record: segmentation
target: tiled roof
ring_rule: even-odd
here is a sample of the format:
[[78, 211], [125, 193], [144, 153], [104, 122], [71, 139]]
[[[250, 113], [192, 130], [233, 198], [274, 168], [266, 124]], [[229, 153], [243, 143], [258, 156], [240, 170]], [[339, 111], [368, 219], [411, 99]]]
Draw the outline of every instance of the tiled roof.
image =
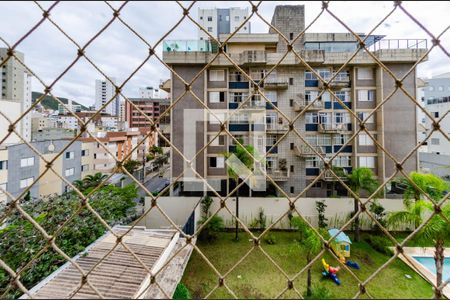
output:
[[[135, 298], [148, 273], [140, 263], [120, 244], [114, 249], [116, 238], [109, 232], [96, 242], [82, 254], [74, 258], [74, 259], [86, 273], [112, 249], [113, 249], [106, 259], [101, 262], [88, 277], [89, 282], [106, 298]], [[35, 287], [30, 291], [33, 298], [100, 298], [87, 283], [77, 291], [81, 281], [81, 274], [71, 263], [67, 263], [60, 268]], [[146, 230], [135, 226], [122, 240], [150, 270], [152, 269], [163, 253], [167, 249], [173, 238], [178, 236], [172, 231], [165, 232]], [[118, 227], [113, 230], [121, 235], [127, 230], [122, 227]]]

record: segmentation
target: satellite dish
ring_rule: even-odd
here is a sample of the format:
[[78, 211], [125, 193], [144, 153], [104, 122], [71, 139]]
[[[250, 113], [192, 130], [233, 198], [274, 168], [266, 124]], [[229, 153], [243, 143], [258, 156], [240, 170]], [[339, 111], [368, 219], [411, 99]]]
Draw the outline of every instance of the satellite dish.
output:
[[52, 141], [51, 141], [49, 146], [48, 147], [48, 151], [50, 152], [54, 152], [55, 151], [55, 147]]

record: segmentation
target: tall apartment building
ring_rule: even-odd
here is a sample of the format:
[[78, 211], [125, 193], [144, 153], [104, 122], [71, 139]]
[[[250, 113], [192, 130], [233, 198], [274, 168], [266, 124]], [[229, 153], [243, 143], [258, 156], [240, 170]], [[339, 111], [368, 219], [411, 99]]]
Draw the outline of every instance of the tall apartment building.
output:
[[[329, 85], [343, 105], [326, 92], [315, 102], [310, 104], [326, 88], [316, 77], [294, 54], [290, 53], [282, 60], [288, 48], [286, 42], [270, 29], [269, 33], [238, 34], [230, 39], [225, 50], [231, 57], [255, 82], [259, 82], [275, 64], [280, 64], [261, 84], [261, 90], [270, 101], [266, 102], [249, 80], [226, 59], [220, 56], [194, 81], [190, 89], [202, 100], [203, 105], [189, 93], [182, 96], [187, 87], [173, 74], [171, 80], [171, 99], [181, 98], [171, 111], [172, 122], [171, 127], [172, 143], [190, 159], [195, 153], [200, 152], [192, 163], [193, 168], [223, 195], [234, 189], [234, 181], [228, 179], [223, 153], [234, 149], [235, 143], [221, 128], [221, 124], [213, 117], [196, 119], [196, 111], [204, 111], [204, 105], [213, 110], [219, 117], [229, 115], [245, 101], [249, 95], [254, 94], [240, 113], [233, 116], [223, 125], [237, 138], [242, 138], [245, 144], [251, 144], [267, 153], [266, 171], [287, 195], [296, 196], [319, 175], [324, 167], [319, 157], [291, 129], [295, 128], [308, 143], [327, 159], [338, 153], [332, 164], [348, 173], [355, 167], [370, 167], [381, 181], [392, 175], [397, 167], [385, 152], [381, 151], [367, 134], [361, 133], [344, 146], [359, 128], [359, 124], [348, 110], [367, 120], [365, 127], [387, 151], [400, 162], [416, 144], [417, 117], [415, 105], [403, 93], [397, 92], [369, 118], [369, 113], [395, 89], [395, 82], [368, 54], [361, 51], [338, 73], [339, 68], [348, 61], [358, 47], [358, 42], [354, 36], [348, 33], [306, 33], [305, 37], [296, 41], [293, 47], [309, 65], [327, 81], [336, 76]], [[374, 36], [367, 37], [366, 44], [377, 57], [395, 74], [400, 77], [425, 53], [426, 49], [400, 47], [401, 43], [379, 43], [383, 36]], [[201, 51], [197, 50], [183, 52], [163, 51], [163, 60], [188, 82], [194, 78], [215, 55], [211, 50]], [[304, 6], [276, 6], [271, 23], [291, 40], [305, 28]], [[325, 196], [347, 193], [327, 171], [308, 191], [305, 196]], [[176, 178], [188, 167], [179, 154], [172, 150], [172, 179]], [[201, 194], [195, 181], [184, 178], [180, 191], [186, 195]], [[416, 91], [416, 75], [414, 70], [403, 80], [403, 86], [414, 98]], [[418, 154], [410, 157], [403, 165], [406, 172], [418, 169]], [[241, 191], [254, 196], [279, 193], [269, 181], [265, 192]], [[204, 151], [200, 151], [219, 131], [220, 135]], [[253, 117], [263, 113], [263, 122]], [[300, 115], [291, 125], [284, 115], [291, 120]], [[261, 138], [261, 127], [265, 137]]]
[[446, 115], [440, 123], [440, 127], [448, 136], [444, 136], [440, 131], [434, 131], [427, 143], [428, 152], [440, 154], [450, 155], [450, 142], [448, 138], [450, 134], [450, 118], [449, 114], [450, 108], [450, 73], [446, 73], [429, 79], [425, 79], [425, 86], [423, 89], [423, 102], [425, 109], [432, 115], [433, 120], [423, 114], [421, 120], [424, 125], [427, 135], [433, 127], [432, 122], [441, 118]]
[[[7, 191], [14, 197], [18, 196], [38, 178], [46, 170], [46, 162], [34, 152], [28, 145], [22, 143], [5, 147], [0, 150], [0, 187]], [[65, 147], [69, 144], [70, 140], [53, 140], [49, 141], [31, 142], [32, 146], [39, 151], [46, 160], [50, 161], [64, 149], [66, 151], [54, 161], [52, 165], [53, 170], [70, 182], [72, 182], [81, 178], [81, 143], [77, 141], [73, 142], [66, 150]], [[40, 178], [38, 182], [31, 187], [30, 192], [30, 197], [40, 197], [55, 194], [60, 194], [69, 190], [71, 188], [53, 172], [50, 170]], [[5, 194], [0, 191], [0, 201], [10, 201]]]
[[[228, 34], [235, 31], [249, 16], [249, 12], [248, 8], [231, 7], [233, 8], [220, 9], [216, 8], [212, 9], [198, 9], [198, 23], [205, 29], [214, 37], [219, 38], [219, 34]], [[251, 33], [251, 25], [249, 21], [237, 32], [242, 33]], [[209, 36], [202, 30], [198, 29], [198, 38], [201, 40], [208, 40]]]
[[[113, 84], [108, 80], [96, 80], [95, 91], [95, 109], [98, 110], [106, 103], [115, 95], [115, 88]], [[102, 108], [102, 113], [106, 113], [115, 116], [119, 115], [120, 98], [118, 94], [103, 110]], [[110, 78], [114, 85], [116, 81], [115, 78]]]
[[[0, 103], [0, 110], [9, 117], [16, 119], [31, 106], [31, 79], [32, 75], [12, 56], [0, 69], [0, 80], [1, 84]], [[23, 138], [27, 141], [31, 141], [31, 122], [30, 117], [27, 113], [22, 119], [17, 129]], [[0, 48], [0, 61], [7, 57], [7, 48]], [[2, 137], [7, 134], [6, 128], [8, 127], [0, 126], [0, 134]], [[24, 54], [18, 51], [14, 52], [22, 62], [24, 60]], [[18, 138], [11, 137], [9, 142], [13, 143]], [[0, 116], [0, 122], [6, 122], [3, 117]], [[11, 114], [9, 113], [13, 106], [15, 111]], [[19, 111], [17, 108], [14, 103], [19, 103]]]
[[[167, 110], [170, 105], [170, 100], [166, 98], [131, 98], [129, 99], [134, 105], [128, 102], [125, 103], [126, 119], [129, 128], [145, 128], [149, 129], [153, 121], [157, 127], [159, 127], [162, 132], [164, 136], [170, 140], [170, 114], [166, 114], [160, 118], [161, 115]], [[139, 110], [135, 108], [138, 106]], [[148, 120], [149, 117], [152, 121]], [[141, 110], [142, 112], [138, 111]]]
[[152, 87], [145, 87], [143, 88], [139, 88], [139, 92], [140, 98], [159, 98], [161, 97], [159, 88], [158, 90]]

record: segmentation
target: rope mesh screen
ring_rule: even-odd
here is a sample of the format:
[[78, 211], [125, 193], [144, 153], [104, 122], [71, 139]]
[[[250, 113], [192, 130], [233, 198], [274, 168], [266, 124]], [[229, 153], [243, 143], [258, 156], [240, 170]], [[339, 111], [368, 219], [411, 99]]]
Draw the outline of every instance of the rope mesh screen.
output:
[[[442, 208], [448, 200], [449, 194], [443, 196], [437, 201], [418, 186], [405, 171], [403, 166], [431, 136], [434, 132], [438, 132], [448, 140], [448, 133], [441, 128], [440, 123], [448, 116], [448, 112], [439, 118], [432, 116], [403, 85], [404, 80], [416, 71], [418, 64], [426, 60], [431, 51], [442, 51], [448, 59], [449, 54], [441, 42], [449, 27], [441, 32], [430, 32], [420, 21], [420, 16], [413, 16], [401, 1], [392, 2], [392, 8], [366, 35], [361, 36], [333, 11], [333, 2], [323, 2], [321, 10], [301, 32], [292, 37], [287, 37], [259, 13], [263, 2], [248, 2], [251, 12], [247, 19], [224, 40], [220, 41], [191, 16], [192, 11], [202, 5], [194, 1], [190, 3], [175, 2], [181, 10], [179, 21], [167, 30], [165, 34], [152, 43], [136, 30], [122, 13], [131, 3], [104, 3], [110, 14], [109, 20], [84, 44], [77, 43], [55, 20], [53, 13], [55, 8], [63, 4], [57, 1], [44, 8], [40, 2], [29, 3], [42, 13], [41, 19], [16, 41], [6, 41], [0, 32], [0, 46], [8, 49], [6, 56], [0, 61], [0, 68], [13, 59], [20, 64], [45, 87], [44, 92], [19, 118], [13, 119], [0, 111], [0, 117], [9, 122], [8, 135], [0, 137], [0, 146], [12, 135], [16, 135], [43, 161], [45, 166], [37, 178], [16, 197], [0, 187], [0, 191], [7, 195], [8, 202], [0, 216], [2, 223], [17, 213], [34, 227], [45, 241], [44, 247], [15, 271], [1, 258], [0, 265], [8, 274], [9, 285], [2, 297], [6, 296], [11, 290], [18, 289], [32, 299], [29, 291], [32, 287], [22, 284], [21, 279], [37, 260], [48, 251], [55, 251], [80, 272], [79, 286], [72, 296], [84, 286], [89, 286], [100, 299], [104, 297], [94, 283], [90, 281], [90, 274], [120, 245], [142, 266], [151, 279], [138, 297], [143, 295], [152, 287], [157, 287], [168, 298], [172, 297], [161, 285], [158, 277], [165, 268], [183, 249], [191, 247], [211, 269], [217, 277], [217, 285], [207, 293], [206, 299], [220, 288], [225, 288], [232, 297], [239, 298], [227, 282], [228, 275], [239, 266], [254, 251], [259, 250], [285, 279], [285, 288], [279, 291], [276, 297], [283, 297], [288, 290], [293, 290], [296, 296], [303, 298], [303, 293], [292, 283], [327, 253], [340, 260], [330, 248], [331, 241], [358, 218], [365, 216], [375, 223], [386, 237], [394, 244], [395, 254], [366, 279], [362, 280], [345, 264], [341, 263], [341, 267], [352, 276], [357, 284], [355, 298], [362, 296], [371, 297], [370, 282], [384, 270], [403, 252], [403, 247], [437, 214], [450, 225], [450, 221], [442, 213]], [[204, 227], [221, 211], [227, 211], [232, 217], [236, 216], [229, 199], [234, 199], [234, 193], [245, 184], [244, 179], [224, 197], [192, 166], [195, 158], [204, 153], [219, 134], [225, 134], [236, 144], [243, 146], [228, 128], [229, 121], [249, 104], [254, 95], [260, 95], [264, 102], [289, 124], [288, 128], [261, 158], [257, 158], [246, 150], [248, 155], [262, 163], [272, 150], [291, 134], [319, 159], [323, 167], [317, 177], [294, 197], [288, 195], [271, 176], [270, 172], [262, 171], [268, 180], [285, 199], [285, 212], [260, 233], [253, 232], [241, 218], [237, 218], [240, 228], [254, 241], [250, 247], [231, 268], [224, 272], [219, 271], [214, 261], [210, 260], [193, 241]], [[146, 140], [139, 141], [131, 152], [120, 160], [96, 135], [88, 130], [88, 126], [118, 95], [150, 122], [148, 137], [155, 133], [190, 167], [190, 171], [207, 186], [220, 201], [220, 207], [191, 235], [182, 231], [160, 205], [160, 196], [174, 187], [183, 175], [184, 171], [156, 196], [147, 187], [124, 167], [124, 163]], [[367, 128], [367, 121], [397, 93], [403, 93], [432, 123], [432, 130], [421, 143], [409, 145], [411, 149], [405, 157], [397, 160]], [[367, 45], [368, 39], [394, 12], [404, 14], [427, 34], [432, 44], [406, 73], [399, 76], [389, 69]], [[434, 211], [400, 243], [367, 208], [396, 176], [402, 176], [434, 205]], [[338, 74], [351, 64], [357, 55], [362, 53], [372, 59], [388, 78], [395, 82], [395, 88], [363, 119], [337, 96], [331, 84]], [[395, 172], [389, 175], [372, 194], [362, 198], [349, 187], [347, 182], [336, 173], [332, 163], [345, 147], [352, 144], [360, 133], [364, 133], [395, 167]], [[283, 268], [262, 246], [260, 242], [282, 219], [293, 213], [301, 217], [321, 239], [323, 244], [322, 249], [311, 261], [291, 277]], [[350, 196], [359, 202], [359, 211], [348, 219], [335, 236], [325, 239], [295, 204], [318, 182], [328, 175], [345, 188]], [[68, 111], [80, 123], [80, 129], [75, 137], [50, 160], [21, 135], [18, 124], [40, 104], [48, 95]], [[309, 109], [319, 104], [320, 98], [327, 91], [334, 102], [338, 102], [355, 121], [356, 130], [333, 156], [327, 157], [308, 141], [294, 125]], [[319, 19], [329, 19], [342, 25], [358, 43], [357, 48], [330, 78], [323, 78], [314, 66], [308, 63], [304, 53], [293, 47]], [[127, 174], [151, 201], [151, 205], [135, 220], [124, 234], [118, 235], [91, 205], [91, 197], [117, 173]], [[220, 122], [220, 130], [190, 159], [164, 135], [158, 125], [160, 120], [172, 112], [185, 95], [190, 95], [205, 111]], [[85, 121], [73, 112], [70, 107], [53, 94], [54, 87], [81, 59], [115, 86], [115, 95]], [[237, 58], [226, 51], [227, 44], [244, 26], [255, 19], [261, 21], [280, 37], [279, 43], [286, 44], [286, 51], [280, 54], [280, 59], [266, 72], [261, 80], [257, 81], [243, 69]], [[54, 169], [54, 164], [81, 135], [92, 137], [116, 164], [113, 172], [88, 194], [84, 194], [71, 182]], [[122, 239], [152, 211], [157, 211], [188, 241], [167, 259], [162, 267], [153, 273]], [[148, 49], [147, 57], [120, 83], [116, 84], [106, 72], [86, 52], [111, 25], [119, 22]], [[319, 94], [292, 118], [271, 102], [263, 88], [264, 83], [288, 57], [294, 57], [299, 65], [314, 75], [323, 87]], [[72, 220], [83, 217], [79, 213], [86, 209], [116, 238], [116, 245], [87, 272], [62, 250], [56, 239]], [[152, 60], [163, 65], [171, 74], [172, 78], [181, 81], [185, 86], [185, 91], [171, 101], [170, 106], [155, 120], [147, 115], [122, 92], [134, 75]], [[22, 207], [23, 199], [32, 188], [38, 184], [47, 173], [52, 173], [73, 190], [79, 198], [79, 204], [73, 215], [69, 216], [54, 232], [47, 232], [30, 212]], [[220, 119], [215, 111], [206, 105], [203, 95], [199, 95], [192, 89], [193, 83], [205, 73], [218, 60], [228, 61], [254, 88], [224, 120]], [[217, 52], [210, 55], [209, 60], [191, 80], [187, 80], [162, 59], [162, 55], [155, 50], [182, 23], [198, 27], [217, 47]], [[55, 30], [64, 36], [74, 49], [73, 60], [51, 81], [45, 81], [16, 54], [17, 49], [44, 24], [53, 26]], [[435, 290], [442, 291], [448, 283], [448, 279], [439, 286], [432, 285]]]

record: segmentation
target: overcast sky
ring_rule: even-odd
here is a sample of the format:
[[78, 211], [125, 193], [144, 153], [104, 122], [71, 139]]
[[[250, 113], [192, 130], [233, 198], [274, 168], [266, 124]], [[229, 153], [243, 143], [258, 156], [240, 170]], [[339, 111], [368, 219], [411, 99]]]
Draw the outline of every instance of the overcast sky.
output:
[[[119, 83], [123, 82], [144, 59], [148, 53], [147, 46], [117, 20], [87, 48], [86, 53], [107, 75], [117, 78]], [[47, 20], [18, 46], [17, 50], [25, 53], [25, 63], [49, 85], [72, 61], [76, 54], [76, 47]], [[51, 18], [78, 43], [83, 45], [103, 27], [112, 18], [112, 10], [103, 2], [61, 2], [51, 11]], [[176, 2], [128, 2], [122, 11], [120, 16], [128, 23], [152, 45], [164, 35], [182, 17], [182, 10]], [[42, 18], [42, 12], [34, 2], [0, 2], [0, 36], [12, 45]], [[344, 2], [330, 2], [329, 8], [356, 32], [367, 33], [393, 8], [393, 2]], [[58, 82], [53, 91], [55, 95], [72, 99], [86, 105], [94, 104], [94, 95], [95, 79], [102, 79], [101, 74], [97, 71], [83, 58]], [[438, 36], [449, 24], [450, 2], [410, 2], [404, 1], [403, 6], [434, 34]], [[398, 10], [374, 32], [392, 39], [405, 38], [427, 38], [430, 46], [430, 37], [402, 11]], [[129, 97], [138, 97], [138, 88], [146, 86], [158, 86], [160, 81], [169, 78], [169, 71], [156, 59], [152, 57], [129, 82], [125, 87], [124, 93]], [[419, 76], [428, 77], [450, 71], [450, 60], [440, 49], [434, 48], [427, 62], [421, 64], [418, 70]], [[274, 2], [262, 2], [260, 9], [261, 14], [270, 22], [276, 4], [305, 4], [306, 24], [308, 25], [320, 11], [321, 2]], [[330, 14], [324, 13], [308, 32], [348, 32]], [[165, 39], [197, 39], [197, 27], [187, 18]], [[192, 18], [197, 19], [198, 8], [250, 7], [249, 2], [209, 1], [195, 3], [191, 11]], [[251, 20], [252, 32], [268, 32], [267, 26], [255, 15]], [[446, 49], [450, 49], [450, 30], [440, 39]], [[37, 80], [33, 80], [32, 91], [42, 91], [43, 87]], [[40, 2], [45, 9], [53, 2]], [[156, 50], [162, 59], [162, 44]], [[112, 6], [119, 7], [122, 2], [111, 2]], [[188, 6], [191, 2], [185, 1], [183, 5]], [[0, 42], [0, 47], [7, 46]]]

